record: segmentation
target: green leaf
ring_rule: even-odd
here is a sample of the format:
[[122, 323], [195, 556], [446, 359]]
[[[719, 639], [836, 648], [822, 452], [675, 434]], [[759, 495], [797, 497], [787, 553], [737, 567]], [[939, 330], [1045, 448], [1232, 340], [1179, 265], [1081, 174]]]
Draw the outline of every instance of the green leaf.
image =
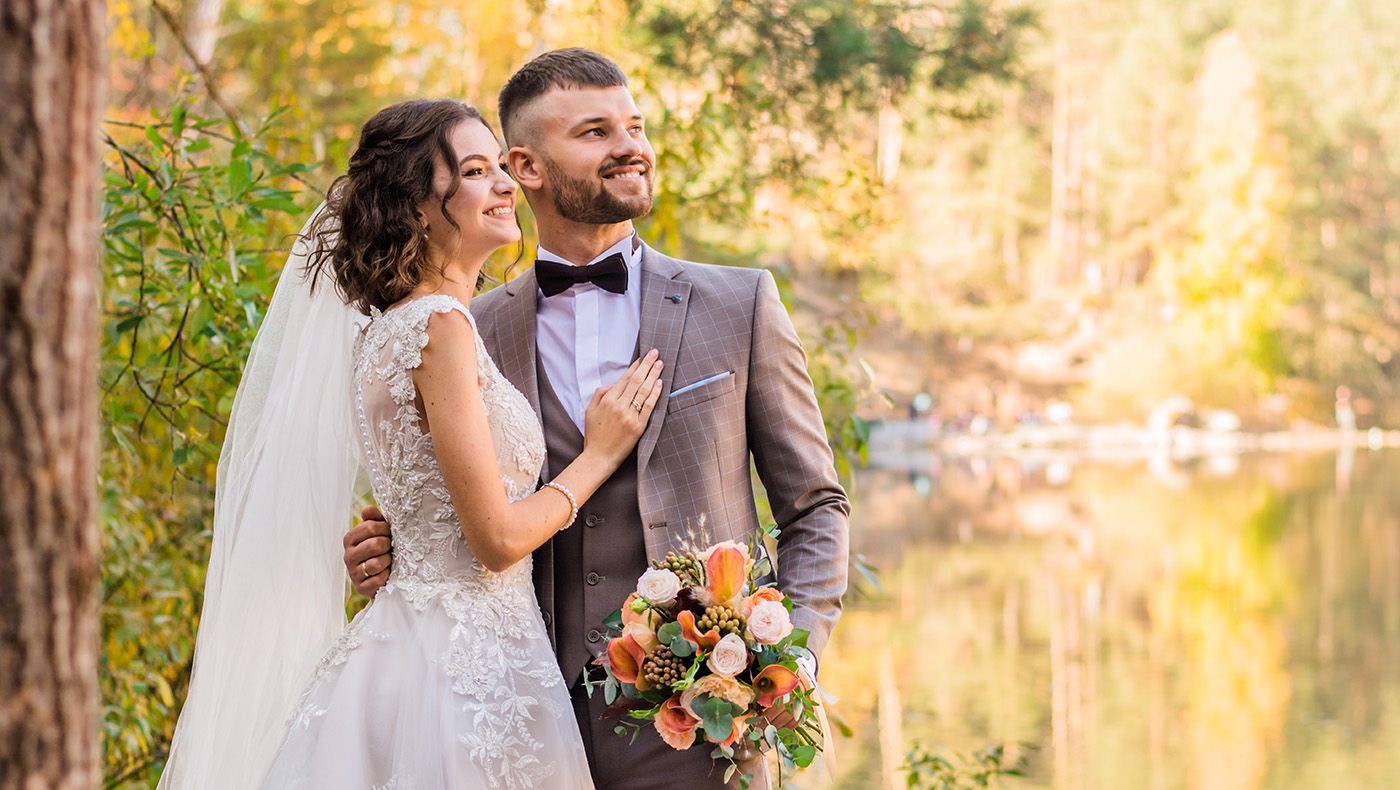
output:
[[253, 181], [252, 163], [246, 159], [236, 159], [227, 164], [227, 174], [230, 197], [235, 200], [241, 198]]
[[705, 694], [702, 699], [692, 704], [692, 710], [700, 720], [708, 738], [716, 742], [724, 740], [732, 733], [734, 717], [743, 712], [742, 708], [728, 701], [716, 696]]
[[603, 621], [604, 627], [611, 630], [622, 631], [622, 623], [621, 610], [619, 609], [606, 617]]
[[668, 622], [660, 627], [657, 631], [657, 636], [660, 642], [669, 644], [679, 637], [681, 637], [682, 629], [678, 622]]
[[669, 647], [672, 653], [678, 657], [684, 658], [693, 655], [696, 651], [698, 646], [681, 636], [678, 636], [669, 642]]
[[259, 209], [280, 211], [288, 213], [295, 213], [300, 211], [300, 207], [295, 201], [290, 198], [285, 197], [267, 198], [254, 201], [249, 206]]
[[182, 135], [187, 112], [183, 104], [177, 104], [172, 108], [171, 115], [172, 138], [178, 139]]

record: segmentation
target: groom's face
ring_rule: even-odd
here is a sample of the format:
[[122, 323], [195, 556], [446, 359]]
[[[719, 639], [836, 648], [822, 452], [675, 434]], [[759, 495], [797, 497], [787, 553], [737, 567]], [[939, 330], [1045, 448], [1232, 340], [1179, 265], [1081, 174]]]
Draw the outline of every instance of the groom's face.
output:
[[520, 145], [511, 150], [511, 166], [522, 186], [550, 202], [561, 217], [576, 222], [592, 224], [616, 224], [643, 216], [651, 210], [655, 154], [647, 138], [642, 116], [626, 87], [553, 89], [531, 103], [522, 114], [521, 126], [529, 125]]

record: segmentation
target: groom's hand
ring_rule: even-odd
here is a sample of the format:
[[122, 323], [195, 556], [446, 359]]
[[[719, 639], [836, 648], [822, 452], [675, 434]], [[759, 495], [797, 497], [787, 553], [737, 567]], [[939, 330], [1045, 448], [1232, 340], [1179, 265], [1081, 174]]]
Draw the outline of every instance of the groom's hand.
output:
[[371, 598], [387, 583], [392, 564], [390, 528], [382, 513], [376, 506], [366, 506], [361, 513], [362, 521], [344, 535], [344, 562], [356, 592]]

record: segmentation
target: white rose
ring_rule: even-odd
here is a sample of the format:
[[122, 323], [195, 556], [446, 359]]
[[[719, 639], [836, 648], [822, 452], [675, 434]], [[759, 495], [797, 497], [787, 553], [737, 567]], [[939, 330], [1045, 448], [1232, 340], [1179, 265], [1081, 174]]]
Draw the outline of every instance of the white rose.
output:
[[748, 618], [748, 631], [755, 641], [762, 644], [775, 644], [790, 634], [793, 629], [789, 613], [781, 602], [773, 601], [764, 601], [753, 607]]
[[718, 675], [731, 678], [744, 670], [747, 666], [749, 658], [747, 646], [743, 638], [733, 633], [729, 633], [715, 646], [707, 661], [707, 665], [711, 671]]
[[656, 605], [668, 605], [674, 602], [682, 586], [680, 579], [675, 573], [669, 570], [652, 568], [646, 571], [639, 577], [637, 591], [640, 596], [649, 602]]

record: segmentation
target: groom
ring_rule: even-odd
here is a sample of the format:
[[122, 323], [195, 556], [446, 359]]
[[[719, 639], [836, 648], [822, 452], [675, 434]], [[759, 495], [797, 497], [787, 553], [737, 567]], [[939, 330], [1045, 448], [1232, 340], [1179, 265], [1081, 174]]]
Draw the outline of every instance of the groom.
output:
[[[560, 49], [537, 57], [513, 75], [500, 93], [499, 108], [510, 170], [528, 197], [540, 231], [536, 265], [531, 271], [472, 301], [484, 343], [506, 377], [522, 391], [543, 422], [548, 451], [544, 480], [561, 471], [582, 449], [585, 406], [594, 390], [615, 381], [641, 350], [658, 349], [664, 362], [662, 397], [633, 455], [584, 506], [575, 525], [535, 552], [535, 588], [572, 700], [598, 788], [723, 787], [722, 774], [703, 745], [680, 753], [667, 746], [651, 727], [643, 728], [634, 743], [613, 733], [617, 720], [601, 720], [602, 694], [587, 695], [580, 677], [607, 644], [602, 620], [623, 602], [648, 564], [693, 540], [702, 546], [721, 540], [746, 541], [759, 527], [750, 472], [751, 456], [781, 531], [776, 560], [778, 583], [794, 601], [793, 622], [810, 631], [811, 674], [839, 614], [847, 577], [849, 503], [839, 484], [801, 346], [769, 272], [686, 262], [667, 257], [639, 241], [631, 221], [651, 211], [655, 155], [621, 69], [592, 50]], [[345, 562], [358, 591], [372, 596], [389, 578], [389, 526], [370, 519], [346, 535]], [[761, 761], [753, 760], [744, 770], [759, 773], [753, 788], [766, 787]]]

